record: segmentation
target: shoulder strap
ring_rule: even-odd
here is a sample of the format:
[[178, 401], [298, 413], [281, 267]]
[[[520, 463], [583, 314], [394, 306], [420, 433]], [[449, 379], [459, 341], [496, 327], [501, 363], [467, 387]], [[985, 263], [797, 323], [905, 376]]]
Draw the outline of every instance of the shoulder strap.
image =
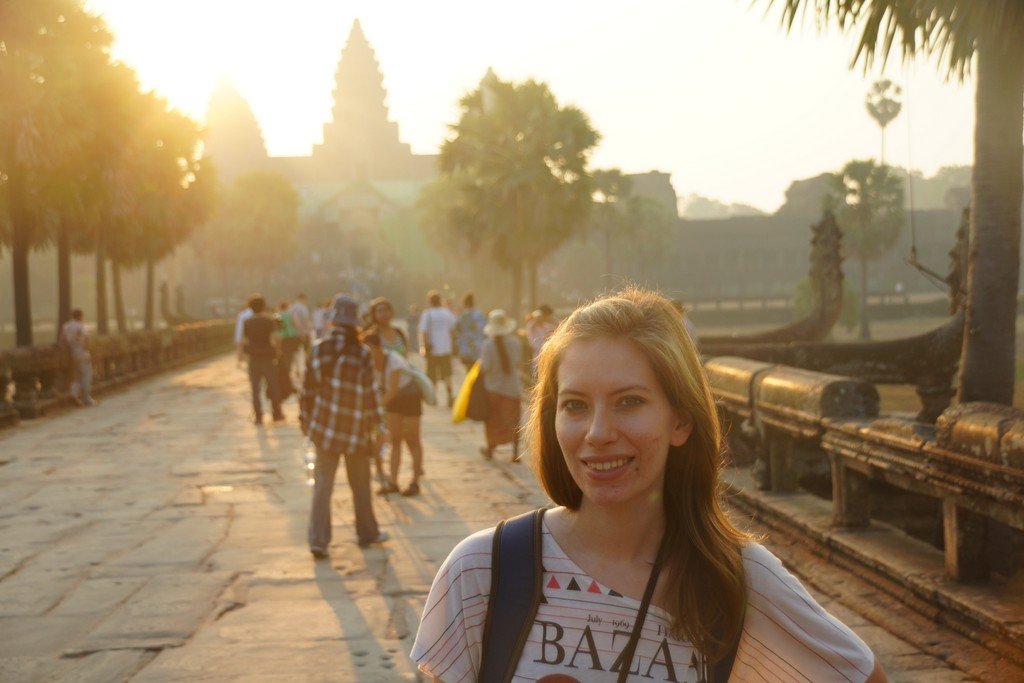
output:
[[511, 680], [529, 632], [540, 601], [542, 586], [541, 541], [541, 519], [546, 509], [542, 508], [503, 521], [496, 527], [492, 547], [491, 582], [487, 613], [483, 632], [481, 665], [478, 679], [479, 683], [502, 683]]
[[709, 678], [709, 683], [727, 683], [731, 675], [737, 654], [739, 643], [739, 638], [737, 638], [729, 651], [723, 659], [717, 662], [712, 666]]
[[743, 627], [742, 625], [729, 650], [724, 657], [713, 665], [709, 673], [709, 683], [727, 683], [731, 675], [737, 654], [739, 645], [743, 632]]

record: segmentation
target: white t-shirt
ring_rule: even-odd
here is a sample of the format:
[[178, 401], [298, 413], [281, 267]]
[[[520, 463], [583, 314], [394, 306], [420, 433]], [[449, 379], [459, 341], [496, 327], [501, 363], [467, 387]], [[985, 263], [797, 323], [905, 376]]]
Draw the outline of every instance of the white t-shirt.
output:
[[[747, 682], [788, 680], [853, 683], [866, 681], [874, 666], [873, 652], [849, 629], [825, 611], [767, 549], [753, 542], [742, 550], [748, 597], [744, 626], [730, 680]], [[640, 602], [617, 593], [586, 575], [559, 547], [545, 525], [543, 536], [543, 597], [513, 679], [517, 681], [616, 681], [617, 673], [609, 670], [628, 640]], [[490, 571], [493, 528], [466, 537], [449, 555], [433, 581], [411, 655], [422, 671], [451, 683], [476, 681], [480, 666], [482, 638], [490, 586]], [[668, 636], [670, 618], [664, 610], [650, 606], [628, 680], [694, 682], [699, 680], [700, 657], [689, 643]]]
[[235, 345], [240, 344], [244, 342], [244, 324], [247, 319], [251, 318], [254, 314], [251, 308], [246, 307], [237, 314], [236, 319], [236, 323], [234, 337]]
[[452, 339], [452, 333], [457, 323], [455, 315], [448, 308], [435, 306], [427, 309], [420, 317], [419, 326], [419, 331], [426, 334], [431, 346], [429, 353], [436, 356], [453, 354]]
[[86, 342], [88, 335], [85, 325], [80, 321], [72, 319], [64, 323], [61, 330], [61, 337], [66, 345], [67, 345], [72, 356], [76, 358], [80, 358], [88, 355], [88, 351], [86, 347]]
[[398, 353], [388, 351], [386, 355], [385, 367], [381, 379], [381, 383], [382, 393], [386, 393], [392, 373], [399, 372], [398, 388], [401, 389], [413, 381], [412, 377], [405, 371], [411, 368], [409, 361]]

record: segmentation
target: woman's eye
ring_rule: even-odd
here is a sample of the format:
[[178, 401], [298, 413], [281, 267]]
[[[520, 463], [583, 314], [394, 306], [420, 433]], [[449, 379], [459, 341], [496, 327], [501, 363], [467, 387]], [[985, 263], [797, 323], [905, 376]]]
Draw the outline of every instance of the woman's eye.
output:
[[585, 404], [581, 401], [577, 399], [568, 399], [562, 402], [561, 407], [563, 410], [572, 411], [576, 411], [585, 408]]
[[637, 396], [625, 396], [620, 401], [620, 405], [627, 407], [634, 407], [640, 405], [644, 402], [642, 398]]

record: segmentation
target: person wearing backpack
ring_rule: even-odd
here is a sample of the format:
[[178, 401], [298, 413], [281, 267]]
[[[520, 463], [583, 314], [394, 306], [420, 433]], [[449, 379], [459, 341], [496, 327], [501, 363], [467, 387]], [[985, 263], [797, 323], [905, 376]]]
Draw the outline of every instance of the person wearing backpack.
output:
[[714, 402], [697, 353], [679, 313], [665, 297], [640, 289], [629, 289], [581, 307], [560, 325], [542, 349], [527, 431], [536, 475], [555, 506], [517, 517], [463, 539], [442, 564], [428, 595], [411, 656], [433, 681], [551, 681], [676, 681], [699, 682], [799, 680], [879, 683], [888, 680], [870, 649], [848, 628], [824, 610], [768, 550], [735, 527], [724, 512], [721, 481], [723, 440]]
[[[391, 438], [389, 476], [377, 493], [383, 495], [400, 492], [404, 496], [419, 495], [419, 480], [423, 472], [423, 450], [420, 435], [423, 396], [409, 370], [411, 366], [404, 356], [393, 350], [385, 349], [380, 334], [375, 332], [364, 335], [362, 341], [370, 349], [382, 397], [381, 402], [385, 409], [386, 427]], [[413, 480], [404, 490], [398, 484], [403, 442], [408, 445], [413, 460]]]

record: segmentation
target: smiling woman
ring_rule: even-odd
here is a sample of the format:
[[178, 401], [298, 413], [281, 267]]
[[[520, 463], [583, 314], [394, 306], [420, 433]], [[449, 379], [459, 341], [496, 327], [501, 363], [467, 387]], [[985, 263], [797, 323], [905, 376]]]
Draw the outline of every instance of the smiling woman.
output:
[[[668, 300], [652, 292], [634, 289], [601, 299], [574, 312], [555, 332], [541, 352], [528, 429], [536, 473], [555, 505], [538, 522], [542, 593], [521, 633], [504, 678], [482, 675], [482, 653], [493, 654], [490, 608], [505, 601], [491, 597], [495, 528], [476, 533], [457, 545], [438, 573], [426, 604], [412, 656], [434, 680], [601, 681], [654, 680], [720, 683], [729, 680], [885, 681], [885, 675], [865, 643], [823, 609], [769, 551], [737, 530], [725, 515], [720, 495], [721, 435], [716, 412], [699, 359], [679, 313]], [[499, 535], [503, 568], [507, 542]]]

